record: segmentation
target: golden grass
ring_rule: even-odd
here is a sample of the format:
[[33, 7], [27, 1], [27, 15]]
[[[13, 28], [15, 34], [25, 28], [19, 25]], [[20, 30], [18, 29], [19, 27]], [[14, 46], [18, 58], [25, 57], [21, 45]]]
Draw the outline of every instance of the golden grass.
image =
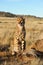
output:
[[[33, 44], [39, 39], [43, 39], [43, 19], [34, 18], [28, 17], [30, 18], [26, 17], [25, 19], [25, 23], [26, 33], [26, 50], [28, 51], [31, 44]], [[11, 40], [11, 38], [12, 38], [14, 33], [16, 29], [16, 16], [15, 18], [5, 17], [0, 17], [0, 45], [9, 44]], [[22, 63], [22, 60], [20, 63], [19, 61], [17, 62], [18, 61], [14, 62], [14, 60], [9, 62], [10, 61], [6, 61], [5, 60], [4, 65], [8, 64], [7, 65], [11, 64], [12, 65], [13, 62], [13, 65], [16, 64], [14, 65], [43, 65], [43, 60], [41, 60], [38, 58], [34, 59], [32, 61], [28, 61], [27, 64], [26, 63]], [[27, 57], [26, 60], [27, 62]], [[8, 62], [8, 63], [7, 64], [7, 62]], [[18, 64], [18, 62], [19, 62], [19, 63]], [[1, 65], [1, 62], [0, 64]]]

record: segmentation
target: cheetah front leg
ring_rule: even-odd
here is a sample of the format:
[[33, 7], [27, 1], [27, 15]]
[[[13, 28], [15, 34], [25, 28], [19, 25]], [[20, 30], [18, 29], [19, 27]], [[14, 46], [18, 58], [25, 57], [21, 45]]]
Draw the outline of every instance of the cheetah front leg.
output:
[[25, 49], [25, 41], [23, 39], [22, 43], [21, 47], [22, 45], [22, 51], [26, 50]]

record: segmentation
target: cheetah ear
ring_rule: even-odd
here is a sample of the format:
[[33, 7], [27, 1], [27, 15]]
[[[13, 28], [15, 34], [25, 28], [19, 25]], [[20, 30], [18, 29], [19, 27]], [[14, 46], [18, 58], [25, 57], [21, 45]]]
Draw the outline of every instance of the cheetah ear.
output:
[[25, 19], [23, 19], [23, 23], [25, 24]]
[[25, 17], [23, 17], [23, 24], [25, 24]]

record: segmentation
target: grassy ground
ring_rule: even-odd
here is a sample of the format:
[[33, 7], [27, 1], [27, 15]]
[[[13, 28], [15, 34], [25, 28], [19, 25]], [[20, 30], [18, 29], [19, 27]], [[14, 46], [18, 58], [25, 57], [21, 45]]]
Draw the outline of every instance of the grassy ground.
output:
[[[39, 18], [31, 17], [27, 17], [26, 16], [25, 21], [26, 35], [26, 52], [29, 51], [30, 46], [35, 43], [38, 39], [43, 39], [43, 19]], [[16, 16], [15, 18], [13, 17], [14, 18], [6, 17], [0, 17], [0, 45], [1, 45], [9, 44], [10, 42], [10, 40], [13, 36], [13, 32], [14, 34], [16, 29], [16, 22], [17, 24], [16, 20]], [[24, 58], [27, 60], [19, 60], [18, 58], [14, 59], [6, 60], [8, 61], [4, 60], [6, 61], [2, 61], [1, 60], [0, 65], [43, 65], [43, 59], [38, 58], [38, 57], [34, 59], [34, 58], [31, 60], [30, 60], [26, 57]]]

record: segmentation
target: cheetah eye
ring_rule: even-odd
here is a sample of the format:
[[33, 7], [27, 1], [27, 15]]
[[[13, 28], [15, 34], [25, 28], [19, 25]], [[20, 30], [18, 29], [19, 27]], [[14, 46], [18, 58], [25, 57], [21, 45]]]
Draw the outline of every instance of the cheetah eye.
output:
[[23, 26], [23, 23], [20, 23], [21, 26]]

